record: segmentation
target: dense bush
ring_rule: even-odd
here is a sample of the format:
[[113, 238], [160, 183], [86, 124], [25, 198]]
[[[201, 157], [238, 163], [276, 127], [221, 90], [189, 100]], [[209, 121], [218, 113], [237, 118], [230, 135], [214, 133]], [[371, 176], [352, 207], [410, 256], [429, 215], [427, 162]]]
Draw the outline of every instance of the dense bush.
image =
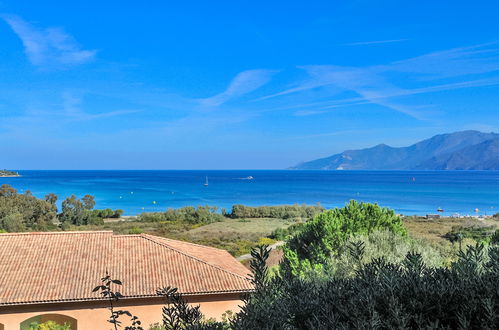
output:
[[169, 209], [165, 212], [147, 213], [143, 213], [138, 216], [139, 221], [150, 222], [178, 222], [192, 224], [207, 224], [224, 220], [224, 216], [218, 212], [218, 208], [209, 206], [199, 206], [196, 208], [190, 206], [177, 209]]
[[92, 210], [91, 212], [92, 216], [104, 219], [107, 218], [120, 218], [124, 212], [124, 211], [120, 209], [114, 210], [107, 208], [106, 209], [102, 209]]
[[279, 218], [283, 219], [296, 218], [311, 218], [325, 209], [319, 205], [312, 206], [302, 205], [295, 205], [269, 206], [252, 207], [241, 205], [233, 205], [231, 213], [227, 215], [233, 218]]
[[82, 200], [78, 199], [75, 195], [71, 195], [62, 202], [62, 212], [59, 216], [60, 222], [64, 224], [83, 225], [89, 224], [90, 217], [90, 212], [86, 212], [89, 210], [86, 206]]
[[71, 196], [65, 199], [62, 204], [62, 211], [59, 215], [59, 221], [62, 223], [64, 228], [70, 224], [79, 226], [82, 225], [102, 225], [105, 218], [120, 218], [123, 213], [123, 210], [101, 209], [93, 209], [96, 204], [92, 195], [86, 195], [81, 199], [72, 194]]
[[459, 226], [453, 227], [451, 231], [442, 236], [447, 239], [452, 243], [461, 241], [463, 239], [467, 238], [486, 243], [489, 243], [496, 231], [495, 226], [489, 226], [485, 224], [479, 225], [474, 224], [469, 226]]
[[360, 203], [352, 201], [344, 207], [329, 210], [319, 214], [305, 224], [301, 230], [289, 240], [284, 248], [284, 257], [283, 269], [296, 275], [301, 273], [302, 274], [311, 270], [320, 270], [327, 262], [331, 256], [338, 253], [341, 246], [353, 235], [368, 234], [376, 230], [385, 229], [398, 234], [405, 236], [407, 232], [399, 216], [395, 214], [393, 210], [386, 208], [382, 208], [376, 204], [364, 203]]
[[487, 252], [483, 245], [478, 245], [460, 253], [459, 260], [447, 268], [438, 268], [428, 267], [419, 254], [409, 253], [402, 263], [393, 263], [379, 257], [366, 264], [362, 264], [363, 245], [359, 244], [351, 252], [352, 258], [358, 259], [358, 267], [354, 277], [338, 278], [334, 277], [326, 280], [308, 279], [297, 277], [276, 277], [270, 280], [266, 276], [265, 258], [255, 259], [260, 262], [255, 267], [256, 291], [247, 298], [247, 303], [238, 314], [232, 328], [237, 329], [426, 329], [442, 328], [447, 329], [499, 329], [499, 317], [497, 313], [499, 306], [499, 246], [490, 247]]
[[424, 241], [414, 239], [391, 232], [387, 230], [380, 230], [367, 235], [360, 235], [351, 237], [347, 241], [340, 249], [340, 253], [330, 259], [324, 266], [323, 277], [330, 277], [334, 276], [338, 278], [350, 277], [355, 275], [359, 260], [351, 255], [351, 251], [361, 244], [363, 247], [363, 255], [360, 261], [365, 264], [377, 259], [382, 258], [391, 263], [401, 263], [409, 253], [416, 253], [420, 255], [424, 263], [429, 267], [441, 267], [451, 263], [440, 251]]
[[128, 234], [134, 234], [132, 235], [142, 234], [144, 232], [142, 228], [138, 227], [135, 226], [128, 230]]
[[495, 231], [495, 232], [491, 237], [491, 244], [499, 244], [499, 229]]
[[16, 232], [28, 230], [46, 230], [53, 226], [53, 221], [56, 216], [56, 209], [54, 205], [44, 200], [37, 199], [28, 190], [23, 194], [19, 194], [17, 190], [5, 184], [0, 187], [0, 229], [10, 232]]
[[278, 228], [271, 232], [270, 238], [272, 238], [278, 240], [285, 240], [299, 232], [303, 227], [305, 223], [296, 223], [284, 228]]

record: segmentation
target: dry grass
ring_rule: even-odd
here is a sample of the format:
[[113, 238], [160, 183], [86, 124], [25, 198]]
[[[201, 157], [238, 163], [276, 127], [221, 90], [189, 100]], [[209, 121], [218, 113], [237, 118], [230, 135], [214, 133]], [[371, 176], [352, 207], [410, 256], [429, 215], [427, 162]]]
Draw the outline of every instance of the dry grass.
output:
[[292, 220], [277, 219], [271, 218], [253, 218], [251, 219], [227, 219], [222, 222], [218, 222], [196, 228], [188, 231], [177, 237], [180, 239], [206, 245], [213, 246], [225, 249], [235, 256], [238, 256], [249, 253], [251, 249], [259, 244], [271, 244], [268, 239], [265, 242], [262, 238], [270, 235], [276, 228], [285, 228], [296, 222]]
[[185, 233], [191, 236], [202, 237], [227, 236], [228, 235], [242, 239], [252, 239], [267, 236], [273, 231], [278, 228], [285, 228], [296, 222], [292, 220], [288, 220], [269, 218], [255, 218], [251, 219], [228, 219], [222, 222], [218, 222], [196, 228]]
[[410, 235], [415, 238], [424, 239], [437, 242], [444, 240], [443, 235], [451, 231], [453, 227], [461, 226], [465, 227], [478, 226], [476, 227], [493, 226], [499, 229], [499, 221], [491, 219], [480, 220], [473, 218], [447, 218], [449, 217], [438, 219], [425, 219], [410, 217], [406, 217], [404, 220], [404, 224], [408, 230]]
[[[449, 261], [454, 260], [459, 247], [457, 244], [453, 244], [442, 236], [451, 231], [455, 227], [477, 227], [492, 226], [499, 229], [499, 221], [492, 219], [479, 220], [475, 218], [454, 218], [446, 217], [438, 219], [426, 219], [414, 217], [406, 217], [404, 220], [404, 224], [408, 230], [411, 237], [424, 240], [434, 247], [440, 250], [443, 256], [447, 257]], [[463, 249], [467, 246], [477, 244], [474, 240], [468, 239], [464, 239], [462, 243]]]

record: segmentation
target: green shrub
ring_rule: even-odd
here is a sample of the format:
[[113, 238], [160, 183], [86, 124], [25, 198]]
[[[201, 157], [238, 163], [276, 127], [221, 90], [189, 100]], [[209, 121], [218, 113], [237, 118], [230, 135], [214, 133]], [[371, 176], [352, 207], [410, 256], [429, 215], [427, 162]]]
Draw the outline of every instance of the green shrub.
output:
[[129, 228], [128, 234], [141, 234], [143, 233], [143, 229], [138, 227], [134, 227], [130, 229]]
[[156, 213], [147, 212], [146, 213], [142, 213], [138, 215], [138, 221], [147, 222], [161, 222], [165, 221], [165, 217], [163, 213], [159, 213], [155, 212]]
[[107, 218], [120, 218], [124, 211], [119, 209], [115, 210], [109, 209], [111, 208], [107, 208], [105, 209], [98, 209], [89, 211], [90, 216], [94, 218], [106, 219]]
[[403, 225], [400, 217], [395, 214], [393, 210], [386, 208], [382, 208], [376, 204], [364, 203], [359, 203], [355, 201], [351, 201], [345, 207], [329, 210], [319, 214], [305, 224], [298, 233], [289, 240], [284, 248], [284, 260], [283, 267], [286, 272], [292, 272], [294, 275], [312, 270], [320, 270], [323, 266], [329, 260], [330, 256], [338, 253], [341, 246], [353, 235], [368, 234], [374, 231], [382, 229], [386, 229], [392, 232], [404, 236], [408, 233]]
[[103, 225], [104, 223], [104, 222], [103, 218], [97, 217], [96, 217], [93, 216], [88, 219], [88, 224], [91, 225]]
[[295, 223], [286, 228], [278, 228], [273, 231], [270, 236], [270, 238], [272, 238], [276, 240], [285, 240], [292, 236], [296, 234], [304, 227], [304, 223]]
[[18, 213], [11, 213], [0, 219], [0, 225], [5, 231], [10, 232], [21, 232], [26, 230], [25, 224], [24, 223], [22, 214]]
[[199, 206], [196, 208], [190, 206], [177, 209], [169, 209], [165, 212], [143, 213], [138, 216], [139, 221], [150, 222], [162, 222], [164, 221], [179, 222], [191, 224], [207, 224], [224, 220], [224, 216], [217, 212], [219, 208], [208, 206]]
[[325, 210], [320, 204], [313, 206], [307, 206], [306, 204], [300, 205], [295, 205], [267, 206], [253, 207], [242, 205], [233, 205], [231, 213], [228, 215], [232, 218], [277, 218], [281, 219], [298, 218], [303, 218], [308, 219]]
[[494, 234], [491, 237], [491, 244], [499, 244], [499, 230], [496, 230]]
[[486, 225], [480, 225], [475, 224], [468, 226], [457, 226], [453, 227], [451, 231], [442, 236], [453, 243], [461, 241], [466, 238], [472, 239], [476, 241], [481, 242], [488, 243], [491, 239], [495, 232], [495, 227]]
[[362, 259], [360, 260], [363, 264], [367, 264], [377, 259], [384, 258], [387, 262], [394, 263], [401, 263], [409, 253], [416, 253], [420, 255], [424, 263], [429, 267], [441, 267], [445, 265], [446, 259], [442, 253], [429, 244], [424, 241], [414, 239], [385, 230], [375, 231], [368, 235], [364, 235], [354, 236], [348, 239], [345, 244], [341, 247], [338, 255], [331, 257], [325, 265], [325, 276], [334, 276], [339, 278], [352, 277], [358, 268], [359, 260], [351, 256], [350, 250], [361, 243], [364, 249]]
[[258, 240], [257, 245], [271, 245], [275, 243], [276, 243], [276, 241], [270, 238], [264, 237], [263, 237]]

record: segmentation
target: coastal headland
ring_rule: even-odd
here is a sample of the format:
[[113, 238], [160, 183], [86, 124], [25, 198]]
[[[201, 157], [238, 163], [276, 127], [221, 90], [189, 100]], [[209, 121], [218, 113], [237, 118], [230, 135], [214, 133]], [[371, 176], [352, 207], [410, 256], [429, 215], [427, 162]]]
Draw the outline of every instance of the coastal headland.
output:
[[0, 177], [19, 177], [22, 176], [18, 173], [13, 171], [7, 170], [0, 170]]

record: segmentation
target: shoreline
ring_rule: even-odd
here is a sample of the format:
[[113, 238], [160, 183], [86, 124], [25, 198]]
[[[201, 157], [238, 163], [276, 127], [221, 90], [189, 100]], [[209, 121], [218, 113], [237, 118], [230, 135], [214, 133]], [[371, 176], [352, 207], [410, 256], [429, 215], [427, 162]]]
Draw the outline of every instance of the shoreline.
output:
[[[0, 173], [0, 184], [9, 183], [21, 193], [29, 189], [34, 196], [42, 200], [47, 193], [54, 193], [59, 197], [57, 205], [61, 207], [61, 202], [72, 194], [81, 197], [87, 194], [95, 196], [96, 208], [122, 209], [126, 215], [135, 216], [145, 212], [164, 212], [169, 208], [175, 209], [188, 206], [211, 205], [228, 210], [237, 204], [254, 207], [302, 204], [314, 205], [319, 201], [324, 208], [341, 207], [351, 199], [366, 202], [377, 203], [383, 207], [388, 207], [405, 216], [421, 216], [436, 214], [443, 216], [483, 216], [499, 213], [499, 196], [496, 191], [499, 186], [499, 171], [450, 171], [428, 172], [394, 171], [377, 172], [371, 171], [340, 172], [332, 171], [255, 171], [223, 170], [221, 171], [122, 171], [25, 171], [14, 177], [12, 173]], [[204, 186], [206, 175], [210, 183], [208, 187]], [[252, 175], [253, 180], [239, 180]], [[440, 214], [437, 209], [445, 209], [444, 213]]]

